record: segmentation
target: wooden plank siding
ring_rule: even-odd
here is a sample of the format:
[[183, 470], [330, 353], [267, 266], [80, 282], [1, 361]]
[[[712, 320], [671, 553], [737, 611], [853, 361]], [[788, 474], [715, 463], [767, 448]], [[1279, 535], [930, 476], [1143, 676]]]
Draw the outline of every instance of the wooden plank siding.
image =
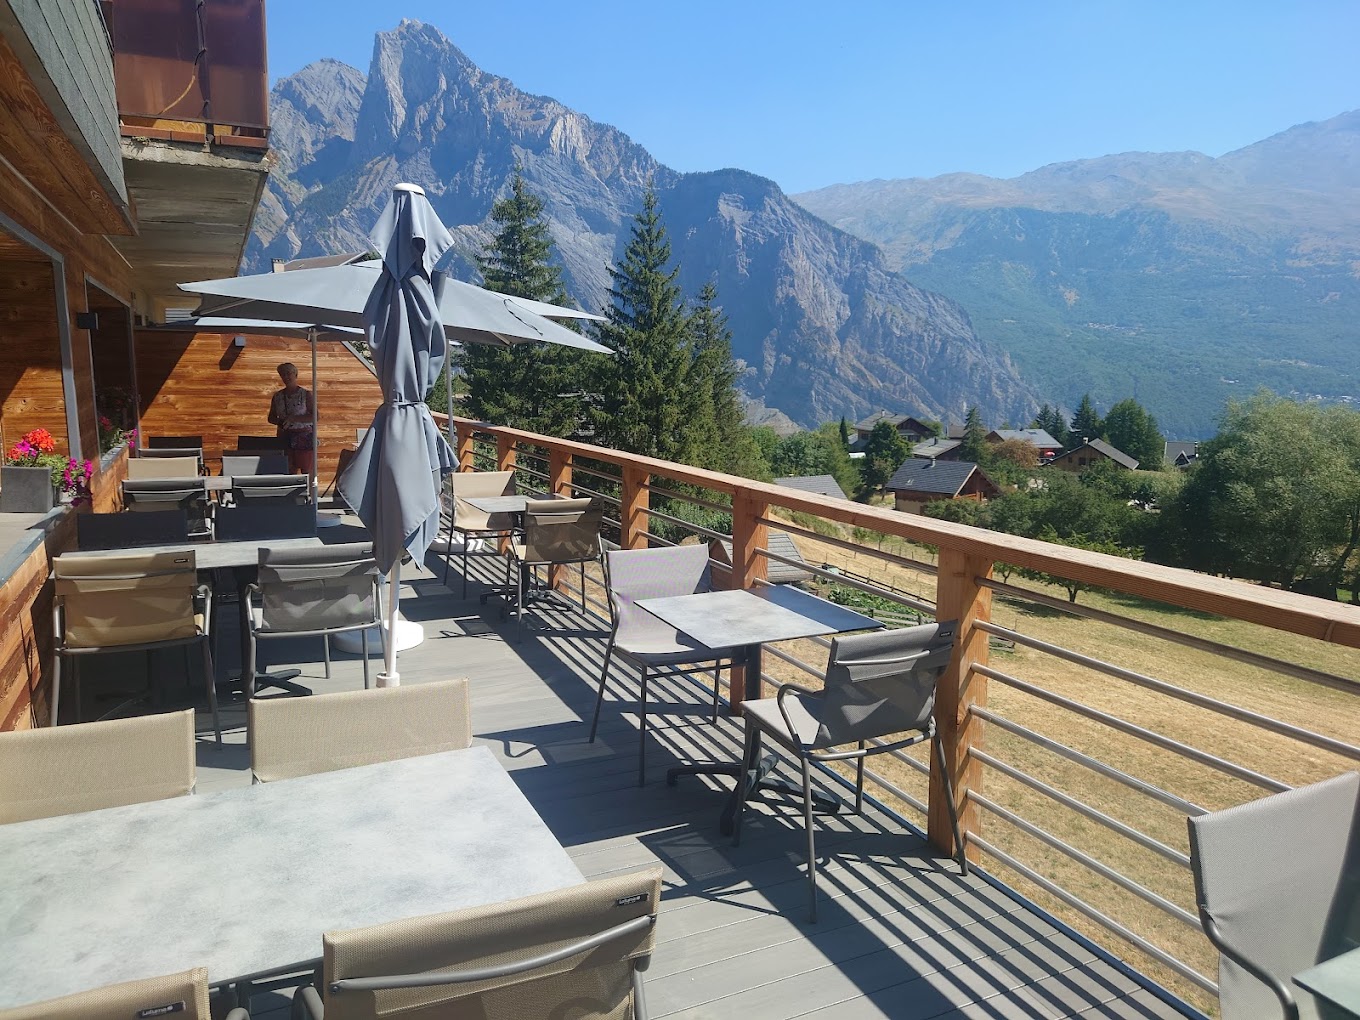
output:
[[[145, 435], [202, 435], [210, 470], [219, 471], [222, 450], [235, 448], [238, 435], [274, 435], [274, 427], [266, 422], [272, 395], [281, 386], [276, 367], [287, 360], [298, 366], [300, 384], [312, 390], [310, 348], [304, 339], [249, 335], [244, 348], [236, 348], [231, 334], [143, 329], [136, 332], [138, 387], [141, 400], [142, 429]], [[382, 398], [378, 382], [365, 363], [341, 342], [323, 341], [318, 346], [319, 386], [316, 390], [320, 423], [319, 480], [324, 490], [333, 481], [340, 452], [354, 446], [356, 429], [369, 427]]]

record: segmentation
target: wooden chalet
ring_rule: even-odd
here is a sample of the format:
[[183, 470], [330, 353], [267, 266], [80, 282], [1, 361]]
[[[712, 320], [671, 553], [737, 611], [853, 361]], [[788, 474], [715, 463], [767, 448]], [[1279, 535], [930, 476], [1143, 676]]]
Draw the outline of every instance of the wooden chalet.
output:
[[965, 461], [940, 461], [913, 457], [902, 464], [883, 488], [895, 497], [895, 507], [898, 511], [919, 514], [927, 503], [950, 499], [969, 499], [980, 501], [1000, 495], [1000, 489], [977, 464]]
[[1101, 439], [1088, 439], [1082, 445], [1055, 458], [1050, 462], [1053, 467], [1069, 472], [1080, 473], [1099, 463], [1110, 462], [1124, 469], [1135, 470], [1140, 466], [1138, 461]]

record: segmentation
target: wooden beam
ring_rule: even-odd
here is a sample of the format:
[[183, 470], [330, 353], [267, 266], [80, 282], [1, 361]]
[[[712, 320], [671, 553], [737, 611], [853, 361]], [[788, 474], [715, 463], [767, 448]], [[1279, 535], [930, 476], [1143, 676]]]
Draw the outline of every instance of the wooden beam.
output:
[[[751, 588], [767, 577], [769, 560], [758, 551], [768, 546], [768, 527], [763, 520], [770, 504], [750, 494], [738, 492], [734, 498], [732, 515], [733, 523], [733, 545], [731, 583], [732, 588]], [[762, 697], [762, 678], [757, 675], [748, 677], [746, 667], [738, 665], [733, 668], [730, 682], [729, 703], [734, 714], [738, 713], [742, 700], [755, 700]]]
[[474, 434], [470, 425], [462, 421], [455, 422], [456, 441], [457, 471], [462, 472], [469, 472], [474, 470]]
[[[573, 455], [569, 452], [550, 447], [549, 453], [548, 470], [549, 479], [548, 484], [549, 492], [560, 497], [569, 498], [573, 496]], [[560, 590], [565, 584], [565, 565], [555, 565], [550, 568], [549, 576], [551, 586]]]
[[649, 541], [646, 534], [649, 524], [650, 492], [648, 487], [651, 477], [650, 473], [636, 466], [625, 464], [623, 472], [622, 493], [620, 512], [621, 533], [620, 546], [625, 549], [640, 549], [648, 547]]

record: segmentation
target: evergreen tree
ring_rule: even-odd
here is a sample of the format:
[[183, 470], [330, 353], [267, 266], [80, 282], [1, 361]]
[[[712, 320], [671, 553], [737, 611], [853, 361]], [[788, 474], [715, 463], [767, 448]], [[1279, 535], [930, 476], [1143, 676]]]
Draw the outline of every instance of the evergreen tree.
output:
[[1165, 441], [1158, 429], [1156, 419], [1151, 415], [1135, 400], [1128, 398], [1115, 404], [1106, 415], [1102, 424], [1103, 435], [1113, 446], [1139, 461], [1140, 467], [1145, 470], [1160, 470], [1164, 459]]
[[696, 442], [702, 444], [702, 465], [746, 476], [753, 476], [763, 472], [764, 459], [748, 425], [735, 386], [739, 373], [731, 352], [731, 335], [726, 316], [716, 304], [716, 287], [711, 281], [704, 284], [689, 318], [692, 352], [684, 395], [690, 404], [688, 428], [697, 429]]
[[1045, 402], [1029, 427], [1044, 430], [1058, 443], [1066, 448], [1068, 444], [1068, 429], [1061, 410], [1057, 407], [1052, 407]]
[[1071, 422], [1067, 447], [1071, 449], [1082, 445], [1086, 440], [1100, 438], [1102, 429], [1101, 419], [1095, 409], [1089, 392], [1083, 396]]
[[[555, 436], [569, 436], [576, 430], [582, 414], [579, 394], [583, 387], [584, 357], [596, 357], [553, 345], [535, 344], [506, 349], [484, 345], [467, 345], [461, 355], [468, 396], [467, 409], [473, 417]], [[490, 216], [498, 229], [484, 253], [476, 260], [486, 288], [504, 294], [565, 305], [570, 303], [562, 281], [561, 268], [553, 263], [554, 245], [543, 215], [544, 201], [529, 191], [517, 167], [508, 196], [496, 202]], [[442, 395], [442, 382], [435, 387]]]
[[685, 392], [693, 359], [692, 323], [684, 307], [676, 280], [678, 267], [671, 268], [671, 250], [654, 190], [649, 186], [644, 196], [643, 208], [635, 217], [630, 239], [621, 260], [610, 268], [612, 301], [604, 322], [596, 324], [598, 339], [616, 352], [612, 358], [599, 358], [595, 387], [602, 396], [595, 423], [598, 443], [625, 451], [685, 463], [700, 464], [707, 452], [702, 445], [711, 430], [692, 427], [686, 416], [695, 406]]
[[839, 433], [842, 445], [847, 448], [851, 445], [850, 427], [847, 418], [843, 415], [840, 420], [839, 427]]
[[983, 423], [978, 407], [972, 406], [966, 412], [963, 437], [959, 449], [959, 460], [981, 464], [986, 459], [987, 449], [987, 429]]

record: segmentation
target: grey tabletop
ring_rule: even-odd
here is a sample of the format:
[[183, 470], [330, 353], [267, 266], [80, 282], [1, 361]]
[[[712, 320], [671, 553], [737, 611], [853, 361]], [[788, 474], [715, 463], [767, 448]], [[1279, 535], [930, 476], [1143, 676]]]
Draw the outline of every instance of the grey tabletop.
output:
[[490, 751], [477, 747], [261, 785], [0, 826], [0, 1009], [114, 983], [206, 966], [214, 984], [320, 958], [322, 933], [502, 901], [580, 884], [583, 876]]
[[260, 548], [283, 549], [308, 548], [322, 545], [321, 539], [314, 537], [284, 539], [263, 539], [243, 541], [216, 542], [208, 541], [193, 543], [136, 547], [131, 549], [91, 550], [90, 554], [122, 555], [130, 552], [147, 553], [193, 551], [195, 555], [195, 565], [198, 570], [222, 569], [257, 565]]
[[1360, 948], [1356, 948], [1317, 965], [1295, 976], [1292, 981], [1318, 998], [1338, 1007], [1351, 1017], [1360, 1018]]
[[774, 585], [755, 589], [704, 592], [697, 594], [640, 600], [636, 604], [709, 648], [748, 646], [783, 640], [879, 628], [882, 624], [870, 618], [790, 586]]
[[525, 513], [527, 501], [532, 500], [536, 501], [559, 498], [549, 494], [530, 494], [524, 494], [482, 497], [463, 497], [465, 502], [486, 513]]

